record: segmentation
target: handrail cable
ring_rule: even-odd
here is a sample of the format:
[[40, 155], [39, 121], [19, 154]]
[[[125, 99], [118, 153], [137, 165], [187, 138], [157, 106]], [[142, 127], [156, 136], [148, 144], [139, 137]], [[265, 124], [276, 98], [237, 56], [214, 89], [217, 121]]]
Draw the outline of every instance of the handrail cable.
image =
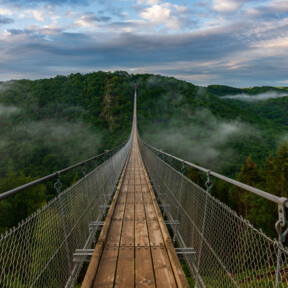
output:
[[[269, 193], [251, 186], [225, 176], [207, 169], [200, 166], [184, 160], [178, 157], [172, 155], [163, 151], [163, 150], [154, 147], [154, 146], [150, 145], [141, 139], [142, 143], [151, 149], [157, 152], [167, 156], [176, 160], [191, 167], [203, 172], [208, 173], [212, 176], [213, 176], [219, 179], [234, 185], [247, 191], [262, 197], [275, 203], [279, 204], [283, 203], [283, 198]], [[288, 203], [286, 200], [285, 205], [287, 209], [288, 207]]]
[[106, 151], [102, 153], [92, 157], [88, 159], [73, 165], [65, 168], [59, 171], [57, 171], [49, 175], [43, 177], [34, 181], [28, 183], [5, 192], [1, 194], [0, 195], [0, 201], [5, 199], [18, 193], [26, 189], [34, 186], [47, 181], [54, 178], [58, 177], [62, 174], [84, 165], [105, 155], [107, 155], [112, 152], [123, 147], [127, 142], [128, 141], [126, 141], [121, 144], [109, 150], [104, 150]]

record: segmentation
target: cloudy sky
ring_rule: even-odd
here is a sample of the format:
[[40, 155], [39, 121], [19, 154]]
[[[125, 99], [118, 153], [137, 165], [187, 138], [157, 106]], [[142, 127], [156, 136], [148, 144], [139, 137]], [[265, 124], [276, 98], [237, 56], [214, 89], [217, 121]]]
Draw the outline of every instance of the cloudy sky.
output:
[[211, 84], [224, 84], [239, 87], [246, 87], [259, 85], [288, 86], [288, 0], [185, 0], [181, 1], [155, 0], [0, 0], [0, 81], [25, 78], [32, 79], [51, 77], [59, 74], [64, 75], [77, 72], [84, 73], [101, 70], [106, 71], [125, 70], [131, 73], [153, 73], [171, 76], [205, 86]]

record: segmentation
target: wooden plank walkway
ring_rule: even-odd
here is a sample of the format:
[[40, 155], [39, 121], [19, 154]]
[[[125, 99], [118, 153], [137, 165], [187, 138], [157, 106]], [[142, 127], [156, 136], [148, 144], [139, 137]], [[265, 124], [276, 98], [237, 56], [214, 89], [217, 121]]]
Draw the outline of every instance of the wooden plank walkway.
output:
[[136, 116], [134, 113], [134, 132], [131, 151], [127, 161], [114, 197], [92, 257], [83, 283], [82, 288], [119, 287], [128, 288], [132, 287], [141, 288], [151, 287], [166, 288], [171, 288], [178, 287], [189, 288], [188, 284], [174, 248], [168, 231], [162, 216], [150, 182], [148, 177], [140, 154], [136, 129]]

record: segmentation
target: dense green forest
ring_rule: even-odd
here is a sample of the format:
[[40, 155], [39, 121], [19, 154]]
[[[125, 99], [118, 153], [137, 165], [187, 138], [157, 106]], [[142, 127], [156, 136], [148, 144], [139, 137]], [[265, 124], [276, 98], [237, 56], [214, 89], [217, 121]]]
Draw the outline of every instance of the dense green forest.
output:
[[[112, 72], [98, 72], [87, 74], [74, 74], [47, 79], [0, 82], [0, 193], [83, 160], [115, 146], [128, 138], [131, 128], [134, 83], [138, 83], [138, 119], [139, 133], [144, 140], [157, 147], [183, 158], [265, 190], [271, 193], [288, 197], [288, 150], [285, 141], [288, 134], [288, 96], [258, 101], [245, 101], [222, 96], [245, 94], [253, 96], [272, 91], [276, 93], [286, 93], [287, 88], [260, 87], [241, 89], [217, 85], [201, 87], [174, 78], [148, 74], [130, 75], [123, 71]], [[275, 207], [255, 197], [216, 181], [212, 193], [217, 197], [272, 235], [273, 222], [277, 217]], [[26, 196], [22, 194], [0, 203], [1, 232], [10, 227], [50, 200], [55, 193], [52, 186], [42, 185], [40, 189], [30, 191]], [[202, 184], [197, 172], [190, 170], [187, 175]]]

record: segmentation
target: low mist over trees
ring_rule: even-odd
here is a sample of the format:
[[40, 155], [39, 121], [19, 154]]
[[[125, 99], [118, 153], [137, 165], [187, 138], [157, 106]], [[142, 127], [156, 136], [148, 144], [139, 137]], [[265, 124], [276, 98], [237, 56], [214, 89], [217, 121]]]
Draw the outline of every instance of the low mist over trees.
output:
[[[146, 141], [159, 148], [193, 162], [197, 161], [201, 165], [276, 195], [287, 197], [288, 172], [287, 167], [287, 145], [282, 143], [288, 139], [288, 124], [287, 120], [288, 100], [287, 88], [260, 87], [241, 89], [217, 85], [201, 87], [169, 77], [147, 74], [130, 75], [123, 71], [112, 72], [96, 72], [88, 74], [76, 74], [32, 81], [26, 80], [0, 82], [0, 193], [76, 163], [113, 147], [127, 139], [130, 133], [132, 117], [134, 84], [138, 83], [138, 124], [141, 137]], [[274, 234], [268, 226], [275, 220], [275, 209], [260, 199], [216, 181], [211, 192], [258, 226], [265, 226], [268, 233]], [[30, 191], [28, 198], [23, 194], [1, 202], [1, 231], [13, 226], [19, 221], [44, 204], [55, 195], [54, 186], [50, 184]], [[187, 175], [201, 185], [203, 181], [195, 171], [188, 171]], [[272, 99], [261, 98], [256, 99], [259, 93], [274, 93]], [[253, 101], [245, 101], [236, 95], [249, 95]], [[75, 174], [68, 178], [73, 181]]]

